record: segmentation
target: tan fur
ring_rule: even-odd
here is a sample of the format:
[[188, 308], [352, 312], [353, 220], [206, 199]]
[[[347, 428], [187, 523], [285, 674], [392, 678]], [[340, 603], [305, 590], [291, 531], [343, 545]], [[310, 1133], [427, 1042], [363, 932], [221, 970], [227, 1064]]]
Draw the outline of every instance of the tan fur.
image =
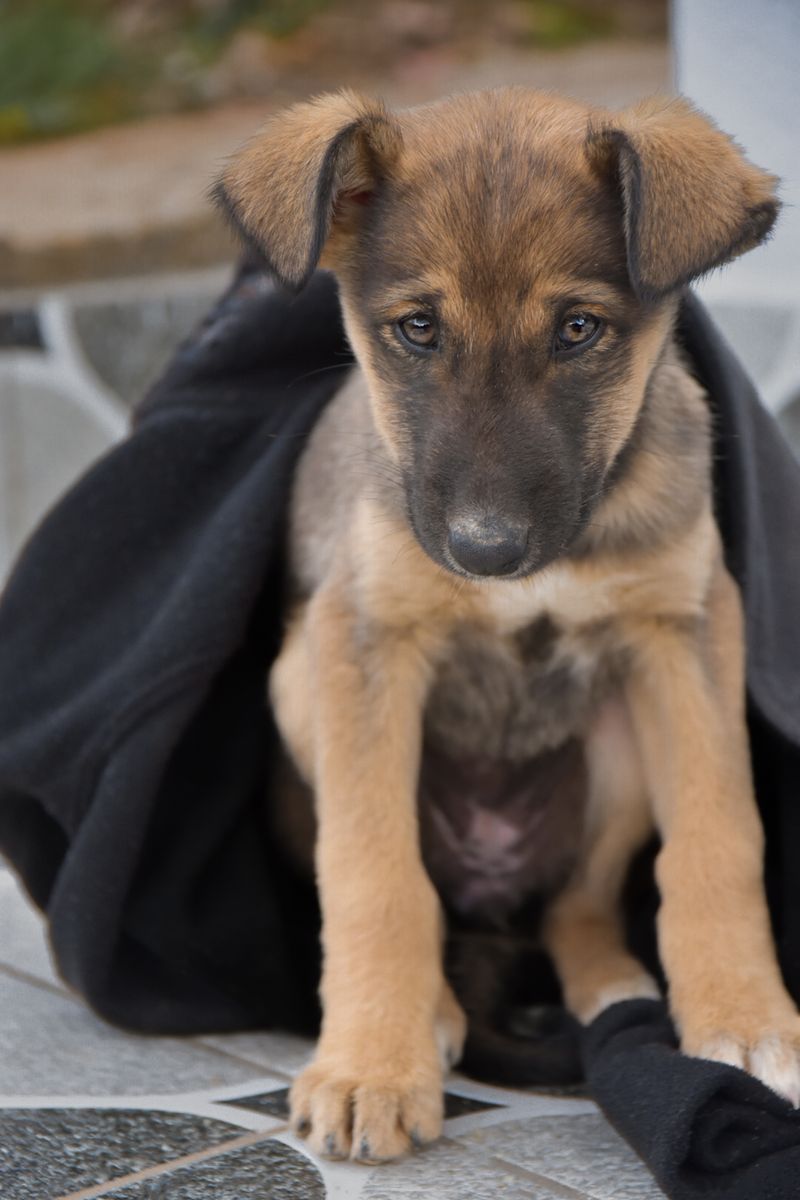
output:
[[[659, 938], [673, 1009], [686, 1051], [739, 1061], [791, 1095], [797, 1083], [797, 1019], [778, 974], [761, 880], [762, 836], [750, 781], [743, 697], [743, 633], [736, 589], [725, 570], [711, 508], [708, 410], [671, 337], [678, 284], [762, 239], [774, 215], [773, 179], [745, 161], [731, 142], [685, 102], [653, 101], [618, 115], [522, 89], [505, 89], [396, 114], [346, 92], [294, 108], [233, 161], [222, 180], [228, 208], [286, 282], [300, 283], [319, 257], [339, 275], [345, 322], [360, 365], [319, 421], [302, 456], [295, 483], [290, 534], [292, 601], [286, 640], [270, 676], [271, 700], [286, 745], [316, 800], [316, 872], [323, 913], [323, 1026], [315, 1061], [292, 1088], [293, 1122], [319, 1153], [372, 1161], [390, 1158], [437, 1135], [442, 1121], [442, 1068], [460, 1052], [464, 1021], [442, 975], [440, 903], [421, 862], [416, 804], [426, 705], [454, 639], [478, 631], [511, 664], [511, 641], [540, 617], [556, 619], [561, 652], [577, 673], [607, 673], [609, 682], [588, 724], [580, 713], [561, 735], [583, 738], [589, 769], [589, 806], [573, 875], [551, 905], [545, 933], [573, 1012], [587, 1020], [616, 998], [653, 994], [653, 983], [624, 947], [618, 907], [629, 858], [655, 826], [661, 834]], [[415, 470], [415, 438], [392, 373], [396, 322], [428, 293], [475, 375], [457, 387], [447, 374], [444, 356], [430, 358], [425, 377], [453, 419], [473, 422], [488, 477], [502, 480], [504, 447], [493, 449], [499, 414], [487, 397], [498, 381], [497, 350], [531, 363], [528, 390], [507, 386], [515, 402], [535, 416], [566, 377], [550, 353], [553, 312], [571, 296], [608, 321], [608, 333], [592, 352], [591, 417], [582, 463], [607, 489], [565, 552], [521, 579], [458, 578], [427, 552], [408, 518], [407, 485]], [[365, 248], [359, 204], [375, 190], [394, 204], [391, 234]], [[615, 367], [623, 343], [631, 345], [624, 372]]]
[[[349, 90], [301, 104], [271, 122], [240, 152], [222, 179], [236, 225], [261, 241], [275, 271], [288, 282], [300, 284], [316, 263], [309, 263], [313, 238], [309, 236], [309, 227], [316, 217], [318, 178], [333, 138], [342, 138], [342, 151], [335, 165], [333, 188], [342, 202], [348, 193], [357, 193], [370, 187], [372, 154], [379, 153], [385, 168], [396, 151], [396, 132], [380, 102], [368, 101]], [[322, 240], [328, 239], [331, 213], [326, 215]]]
[[589, 1022], [613, 1001], [638, 996], [656, 997], [659, 989], [637, 960], [626, 950], [620, 909], [622, 892], [631, 858], [653, 832], [654, 824], [627, 707], [622, 699], [607, 704], [594, 721], [586, 742], [591, 784], [590, 801], [580, 860], [571, 879], [549, 907], [543, 936], [557, 967], [568, 1009], [582, 1022]]
[[[681, 97], [670, 101], [652, 97], [603, 127], [596, 143], [615, 155], [625, 189], [628, 217], [634, 230], [642, 289], [657, 293], [758, 244], [763, 238], [762, 217], [774, 216], [776, 179], [746, 162], [734, 141], [723, 134]], [[647, 201], [639, 217], [630, 211], [634, 189], [643, 189]]]

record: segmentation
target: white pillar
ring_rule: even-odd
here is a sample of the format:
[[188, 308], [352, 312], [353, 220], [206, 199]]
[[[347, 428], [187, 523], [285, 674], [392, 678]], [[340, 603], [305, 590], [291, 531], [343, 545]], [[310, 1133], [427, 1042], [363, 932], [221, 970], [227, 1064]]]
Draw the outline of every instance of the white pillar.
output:
[[728, 267], [712, 274], [698, 288], [757, 380], [768, 406], [776, 411], [800, 396], [800, 0], [673, 0], [672, 9], [676, 86], [736, 138], [754, 162], [782, 177], [780, 192], [784, 205], [773, 239]]

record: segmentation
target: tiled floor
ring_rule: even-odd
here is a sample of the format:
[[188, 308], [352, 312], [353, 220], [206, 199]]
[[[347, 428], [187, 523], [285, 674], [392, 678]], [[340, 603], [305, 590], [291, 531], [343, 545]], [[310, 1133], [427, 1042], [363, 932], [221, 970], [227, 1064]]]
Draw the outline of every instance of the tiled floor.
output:
[[120, 1200], [350, 1200], [412, 1200], [656, 1200], [662, 1193], [590, 1101], [484, 1087], [455, 1074], [449, 1081], [444, 1138], [406, 1161], [377, 1168], [315, 1162], [287, 1129], [286, 1096], [292, 1075], [310, 1055], [310, 1042], [272, 1032], [188, 1039], [140, 1037], [115, 1030], [92, 1015], [61, 983], [50, 962], [42, 920], [22, 894], [11, 872], [0, 867], [0, 1196], [5, 1200], [89, 1200], [92, 1196]]

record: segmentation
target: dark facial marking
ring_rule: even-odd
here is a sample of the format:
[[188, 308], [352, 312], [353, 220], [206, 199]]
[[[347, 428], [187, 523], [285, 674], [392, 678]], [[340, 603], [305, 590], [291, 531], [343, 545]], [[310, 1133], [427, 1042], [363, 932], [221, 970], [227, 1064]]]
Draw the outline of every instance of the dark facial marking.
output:
[[405, 483], [407, 516], [419, 541], [436, 563], [468, 576], [527, 575], [567, 552], [581, 534], [602, 496], [619, 441], [619, 405], [627, 413], [632, 345], [645, 314], [629, 287], [619, 194], [560, 149], [535, 147], [526, 131], [488, 118], [483, 133], [435, 152], [421, 149], [419, 173], [405, 171], [375, 194], [352, 256], [343, 272], [343, 296], [370, 332], [370, 356]]

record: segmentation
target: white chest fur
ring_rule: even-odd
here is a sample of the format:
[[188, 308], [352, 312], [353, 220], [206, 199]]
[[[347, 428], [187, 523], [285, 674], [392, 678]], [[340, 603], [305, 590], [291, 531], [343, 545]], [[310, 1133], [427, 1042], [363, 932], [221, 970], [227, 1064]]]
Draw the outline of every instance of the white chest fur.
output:
[[582, 575], [570, 565], [557, 564], [532, 577], [517, 581], [496, 581], [481, 586], [481, 602], [487, 617], [494, 625], [499, 635], [513, 634], [547, 613], [563, 627], [578, 627], [608, 620], [621, 611], [626, 587], [635, 586], [636, 576], [617, 571], [606, 575]]

